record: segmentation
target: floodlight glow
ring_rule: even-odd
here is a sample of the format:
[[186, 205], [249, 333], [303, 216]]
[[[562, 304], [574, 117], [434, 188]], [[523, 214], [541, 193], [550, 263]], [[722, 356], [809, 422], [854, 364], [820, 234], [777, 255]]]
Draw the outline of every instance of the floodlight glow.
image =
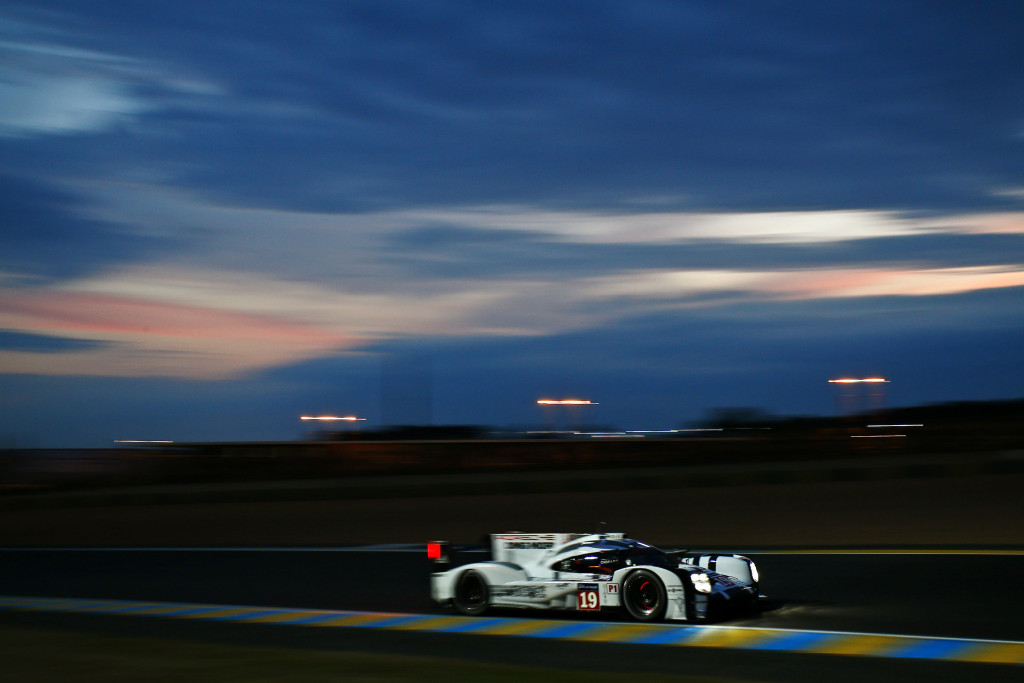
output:
[[829, 383], [847, 384], [860, 383], [888, 383], [889, 380], [882, 378], [864, 378], [860, 379], [854, 378], [845, 378], [841, 379], [836, 379], [828, 380]]

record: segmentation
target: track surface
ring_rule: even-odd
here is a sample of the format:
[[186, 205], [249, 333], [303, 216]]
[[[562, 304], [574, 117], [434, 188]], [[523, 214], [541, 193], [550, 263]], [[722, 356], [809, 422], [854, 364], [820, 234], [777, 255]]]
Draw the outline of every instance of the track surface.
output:
[[[428, 565], [420, 549], [360, 550], [168, 550], [0, 550], [0, 582], [6, 594], [227, 604], [414, 613], [437, 612], [427, 596]], [[1024, 622], [1017, 611], [1024, 603], [1024, 584], [1014, 578], [1024, 576], [1024, 554], [854, 554], [758, 553], [748, 551], [763, 573], [762, 591], [770, 597], [761, 615], [729, 623], [777, 628], [849, 631], [1024, 641]]]
[[[187, 549], [115, 550], [0, 550], [0, 583], [5, 594], [249, 605], [417, 613], [438, 611], [426, 597], [429, 568], [421, 548], [393, 549], [245, 550]], [[763, 571], [763, 590], [772, 598], [761, 615], [729, 624], [779, 628], [869, 632], [928, 636], [1024, 641], [1024, 625], [1017, 615], [1024, 602], [1024, 588], [1013, 578], [1024, 575], [1024, 554], [796, 554], [747, 551]], [[584, 658], [588, 665], [602, 668], [642, 661], [638, 669], [736, 676], [748, 680], [791, 680], [823, 676], [835, 680], [927, 678], [933, 680], [955, 680], [963, 676], [1012, 680], [1021, 670], [1013, 666], [890, 661], [818, 655], [688, 650], [642, 646], [559, 643], [548, 645], [550, 664]], [[347, 630], [323, 646], [493, 658], [522, 662], [521, 639], [474, 636], [353, 633]], [[230, 636], [275, 642], [300, 639], [288, 629], [151, 622], [112, 617], [87, 622], [88, 627], [129, 628], [159, 635]], [[74, 625], [75, 617], [53, 618]], [[617, 619], [615, 614], [602, 614], [601, 619]], [[552, 618], [576, 619], [578, 614]], [[5, 621], [20, 618], [6, 613]]]

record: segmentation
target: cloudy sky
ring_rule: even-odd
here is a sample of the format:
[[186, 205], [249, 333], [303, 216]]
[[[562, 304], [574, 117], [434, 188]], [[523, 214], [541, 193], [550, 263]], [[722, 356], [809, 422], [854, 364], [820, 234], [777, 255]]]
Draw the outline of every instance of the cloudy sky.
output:
[[831, 377], [884, 375], [887, 406], [1024, 397], [1024, 2], [1000, 2], [461, 1], [121, 2], [6, 0], [0, 7], [0, 446], [106, 446], [116, 439], [291, 439], [304, 435], [300, 414], [358, 414], [371, 426], [405, 422], [513, 426], [545, 423], [537, 398], [591, 398], [587, 421], [630, 429], [663, 429], [696, 424], [715, 407], [756, 406], [777, 415], [829, 415], [841, 409]]

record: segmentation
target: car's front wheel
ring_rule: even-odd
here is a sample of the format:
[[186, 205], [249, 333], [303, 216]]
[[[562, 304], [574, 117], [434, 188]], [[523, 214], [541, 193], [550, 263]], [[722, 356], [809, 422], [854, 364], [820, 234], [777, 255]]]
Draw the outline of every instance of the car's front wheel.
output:
[[652, 571], [640, 569], [628, 575], [622, 586], [622, 598], [624, 606], [631, 617], [639, 621], [657, 621], [663, 619], [666, 613], [668, 604], [666, 589], [660, 578]]
[[460, 574], [457, 580], [453, 596], [453, 604], [457, 611], [463, 614], [473, 616], [483, 614], [489, 606], [489, 593], [487, 584], [482, 574], [476, 571], [469, 570]]

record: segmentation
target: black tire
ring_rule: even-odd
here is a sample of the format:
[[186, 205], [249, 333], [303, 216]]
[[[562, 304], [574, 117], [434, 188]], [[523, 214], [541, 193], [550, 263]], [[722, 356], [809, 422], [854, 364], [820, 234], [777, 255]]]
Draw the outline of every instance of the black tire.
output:
[[457, 579], [453, 597], [453, 605], [458, 612], [465, 615], [475, 616], [485, 613], [489, 606], [489, 592], [487, 584], [482, 574], [471, 569], [459, 575]]
[[654, 573], [648, 570], [640, 569], [628, 575], [622, 586], [622, 598], [623, 604], [631, 617], [638, 621], [649, 622], [662, 620], [666, 613], [668, 605], [667, 592], [660, 578]]

